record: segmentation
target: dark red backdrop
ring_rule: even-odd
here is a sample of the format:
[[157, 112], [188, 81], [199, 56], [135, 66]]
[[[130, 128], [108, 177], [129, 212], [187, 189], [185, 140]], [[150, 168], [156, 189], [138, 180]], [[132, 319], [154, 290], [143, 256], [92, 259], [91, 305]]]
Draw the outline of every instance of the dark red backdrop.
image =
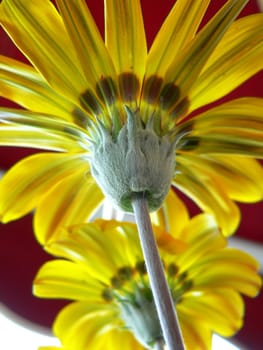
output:
[[[42, 300], [32, 297], [31, 288], [33, 278], [40, 265], [50, 257], [45, 253], [35, 241], [32, 231], [31, 215], [29, 215], [19, 221], [4, 225], [0, 225], [0, 302], [4, 303], [11, 309], [23, 317], [38, 324], [50, 327], [56, 313], [66, 302], [60, 301]], [[246, 309], [245, 326], [234, 339], [245, 345], [250, 350], [263, 350], [262, 336], [263, 328], [263, 293], [255, 299], [246, 300]], [[243, 213], [243, 220], [236, 235], [263, 244], [263, 225], [261, 217], [263, 210], [263, 203], [248, 205], [241, 205]], [[146, 25], [147, 37], [150, 43], [175, 0], [141, 0]], [[2, 147], [0, 151], [0, 168], [7, 169], [17, 160], [33, 151]], [[262, 86], [263, 74], [259, 73], [255, 78], [251, 79], [230, 97], [241, 95], [263, 96]], [[0, 53], [21, 59], [23, 58], [4, 33], [0, 31]], [[101, 29], [103, 28], [103, 0], [89, 0], [88, 3]], [[250, 14], [258, 11], [256, 1], [250, 0], [243, 14]], [[221, 0], [212, 0], [208, 14], [209, 16], [225, 2]]]

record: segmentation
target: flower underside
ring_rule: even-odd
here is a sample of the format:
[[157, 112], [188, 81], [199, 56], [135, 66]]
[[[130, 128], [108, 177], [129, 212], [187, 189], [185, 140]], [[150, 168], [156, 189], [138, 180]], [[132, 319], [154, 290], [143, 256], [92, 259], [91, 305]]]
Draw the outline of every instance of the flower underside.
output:
[[[43, 265], [34, 280], [34, 294], [46, 298], [59, 298], [73, 300], [58, 316], [53, 327], [55, 334], [69, 350], [78, 348], [80, 350], [109, 348], [115, 350], [117, 345], [129, 350], [152, 349], [158, 343], [162, 342], [162, 334], [157, 316], [136, 228], [135, 224], [113, 221], [97, 220], [92, 223], [74, 226], [63, 232], [47, 244], [46, 251], [58, 258]], [[202, 214], [190, 219], [185, 206], [171, 190], [165, 201], [165, 206], [153, 214], [153, 221], [159, 225], [154, 227], [155, 237], [158, 244], [166, 276], [173, 301], [176, 307], [187, 349], [207, 350], [211, 348], [212, 333], [217, 333], [222, 336], [231, 336], [243, 325], [244, 307], [241, 294], [252, 297], [257, 294], [262, 283], [261, 279], [257, 272], [259, 265], [251, 256], [239, 250], [227, 247], [227, 242], [220, 232], [213, 218], [207, 214]], [[176, 202], [177, 211], [173, 211]]]
[[115, 141], [107, 129], [102, 126], [100, 128], [101, 137], [98, 143], [94, 143], [91, 160], [91, 169], [94, 177], [107, 196], [122, 209], [126, 211], [133, 211], [131, 202], [133, 196], [139, 193], [144, 194], [148, 201], [149, 210], [155, 210], [160, 207], [169, 190], [175, 169], [175, 162], [174, 157], [175, 141], [170, 139], [168, 135], [161, 137], [156, 134], [153, 127], [153, 119], [149, 120], [145, 127], [143, 126], [138, 111], [133, 112], [126, 106], [127, 119], [127, 123], [123, 126]]
[[[124, 322], [124, 327], [130, 330], [138, 340], [142, 344], [147, 348], [153, 349], [156, 342], [163, 341], [163, 337], [158, 316], [156, 311], [156, 307], [153, 300], [153, 297], [148, 278], [144, 261], [137, 261], [135, 266], [126, 266], [120, 267], [115, 275], [111, 279], [111, 285], [102, 291], [102, 298], [106, 301], [116, 303], [120, 311], [120, 316]], [[182, 297], [192, 286], [192, 281], [187, 278], [187, 272], [180, 273], [179, 269], [174, 263], [170, 263], [168, 266], [164, 266], [169, 285], [170, 291], [175, 305], [179, 304]]]
[[[35, 232], [40, 242], [44, 243], [62, 227], [88, 220], [104, 198], [100, 189], [124, 210], [131, 211], [130, 198], [140, 191], [147, 197], [151, 211], [159, 207], [171, 185], [191, 198], [202, 210], [213, 214], [226, 236], [233, 233], [241, 220], [239, 210], [235, 202], [254, 202], [263, 199], [262, 168], [256, 158], [263, 158], [263, 99], [250, 97], [237, 99], [214, 107], [210, 104], [221, 99], [263, 68], [263, 14], [258, 14], [236, 19], [248, 0], [229, 0], [206, 24], [200, 27], [211, 0], [176, 1], [150, 47], [147, 43], [140, 1], [104, 0], [105, 14], [105, 34], [103, 39], [84, 0], [55, 0], [56, 6], [50, 1], [26, 0], [2, 0], [0, 6], [0, 23], [31, 64], [23, 63], [5, 56], [0, 56], [0, 86], [1, 96], [14, 102], [24, 109], [0, 108], [0, 144], [6, 146], [30, 147], [48, 151], [24, 159], [6, 173], [0, 183], [0, 216], [2, 223], [14, 220], [34, 210]], [[53, 211], [46, 212], [52, 206]]]

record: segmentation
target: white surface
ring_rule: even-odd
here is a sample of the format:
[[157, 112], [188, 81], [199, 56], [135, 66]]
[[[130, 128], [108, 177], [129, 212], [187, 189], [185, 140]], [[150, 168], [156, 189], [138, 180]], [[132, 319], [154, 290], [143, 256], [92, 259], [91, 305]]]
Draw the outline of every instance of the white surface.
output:
[[[218, 336], [214, 335], [213, 339], [213, 343], [212, 350], [240, 350], [242, 349], [234, 345], [230, 342]], [[243, 350], [245, 350], [244, 347]]]
[[53, 337], [49, 336], [45, 331], [37, 328], [29, 322], [26, 322], [16, 316], [0, 304], [0, 349], [7, 350], [37, 350], [39, 346], [48, 346], [46, 345], [58, 346], [60, 345], [59, 341]]
[[243, 239], [235, 237], [230, 237], [229, 240], [229, 246], [239, 249], [246, 252], [251, 255], [259, 262], [260, 266], [260, 273], [263, 274], [263, 244], [262, 244], [258, 242], [254, 242], [247, 239]]

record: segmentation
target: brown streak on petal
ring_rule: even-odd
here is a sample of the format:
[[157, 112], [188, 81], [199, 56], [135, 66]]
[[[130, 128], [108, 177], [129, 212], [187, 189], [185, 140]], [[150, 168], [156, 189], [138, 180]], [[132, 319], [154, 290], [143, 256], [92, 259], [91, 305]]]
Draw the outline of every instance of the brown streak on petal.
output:
[[96, 97], [91, 90], [85, 90], [80, 96], [80, 103], [81, 105], [84, 109], [97, 115], [101, 113], [101, 108], [98, 101]]
[[192, 137], [185, 140], [185, 141], [182, 148], [183, 150], [190, 151], [195, 149], [199, 146], [200, 142], [200, 138], [198, 137]]
[[171, 108], [179, 99], [180, 95], [180, 91], [179, 87], [172, 83], [167, 83], [163, 88], [160, 95], [160, 106], [161, 108], [166, 110]]
[[190, 104], [188, 98], [186, 97], [183, 99], [177, 104], [175, 106], [169, 113], [170, 117], [174, 119], [176, 119], [186, 113], [188, 109]]
[[133, 101], [137, 99], [139, 92], [140, 84], [139, 80], [136, 75], [132, 74], [134, 73], [125, 72], [125, 73], [120, 74], [118, 79], [119, 81], [119, 85], [121, 94], [123, 101]]
[[144, 83], [143, 94], [143, 99], [150, 104], [154, 104], [158, 98], [159, 97], [162, 84], [163, 80], [162, 78], [154, 75], [152, 75], [146, 79]]
[[89, 120], [88, 115], [85, 114], [81, 109], [77, 108], [75, 108], [71, 113], [73, 120], [78, 126], [86, 128], [89, 124]]
[[96, 85], [96, 90], [97, 94], [101, 100], [111, 105], [116, 101], [117, 90], [113, 80], [111, 77], [103, 77]]
[[67, 134], [75, 137], [79, 137], [80, 135], [77, 131], [69, 127], [64, 127], [63, 130], [63, 132]]

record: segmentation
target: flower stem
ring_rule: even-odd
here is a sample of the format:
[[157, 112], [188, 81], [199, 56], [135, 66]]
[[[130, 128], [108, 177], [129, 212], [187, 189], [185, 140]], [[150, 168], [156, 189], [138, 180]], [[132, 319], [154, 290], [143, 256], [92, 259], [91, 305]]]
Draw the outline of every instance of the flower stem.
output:
[[165, 349], [163, 341], [159, 341], [155, 343], [154, 346], [154, 350], [164, 350]]
[[263, 0], [257, 0], [259, 8], [263, 13]]
[[145, 261], [153, 296], [161, 326], [165, 343], [168, 350], [185, 350], [183, 339], [174, 305], [168, 285], [166, 280], [162, 263], [159, 254], [152, 227], [148, 207], [147, 199], [143, 193], [137, 193], [132, 199], [132, 205], [137, 225]]

